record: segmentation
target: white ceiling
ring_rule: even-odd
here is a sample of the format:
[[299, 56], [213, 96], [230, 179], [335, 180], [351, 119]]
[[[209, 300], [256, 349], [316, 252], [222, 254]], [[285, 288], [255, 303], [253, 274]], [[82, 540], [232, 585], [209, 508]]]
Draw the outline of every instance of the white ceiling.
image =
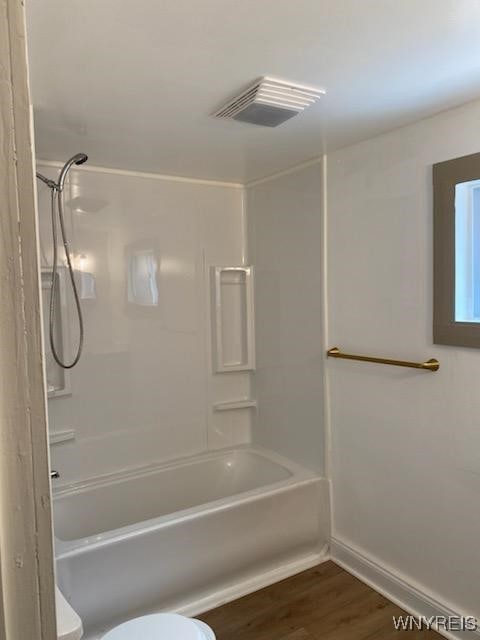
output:
[[[331, 150], [413, 121], [480, 96], [480, 0], [27, 0], [32, 93], [35, 110], [37, 156], [44, 159], [61, 160], [81, 150], [89, 154], [90, 164], [184, 176], [243, 182], [268, 175]], [[272, 129], [214, 119], [209, 115], [228, 98], [263, 74], [323, 87], [328, 93], [318, 104], [279, 127]]]

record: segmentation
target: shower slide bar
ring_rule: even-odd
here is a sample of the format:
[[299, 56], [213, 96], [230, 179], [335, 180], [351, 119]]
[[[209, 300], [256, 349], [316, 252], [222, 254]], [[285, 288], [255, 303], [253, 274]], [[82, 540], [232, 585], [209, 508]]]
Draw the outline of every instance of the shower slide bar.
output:
[[327, 351], [327, 356], [329, 357], [375, 363], [412, 368], [425, 370], [434, 372], [439, 370], [440, 365], [439, 361], [433, 358], [424, 362], [420, 362], [406, 361], [387, 358], [383, 358], [351, 354], [341, 352], [338, 347], [333, 347]]

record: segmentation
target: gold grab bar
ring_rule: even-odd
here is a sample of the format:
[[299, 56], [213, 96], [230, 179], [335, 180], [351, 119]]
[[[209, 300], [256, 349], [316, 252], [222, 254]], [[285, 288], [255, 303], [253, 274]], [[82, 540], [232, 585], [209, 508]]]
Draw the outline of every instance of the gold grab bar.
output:
[[338, 347], [333, 347], [327, 351], [327, 356], [336, 358], [368, 362], [384, 364], [426, 370], [434, 372], [438, 370], [440, 366], [439, 360], [433, 359], [423, 362], [417, 362], [398, 360], [392, 359], [350, 354], [341, 352]]

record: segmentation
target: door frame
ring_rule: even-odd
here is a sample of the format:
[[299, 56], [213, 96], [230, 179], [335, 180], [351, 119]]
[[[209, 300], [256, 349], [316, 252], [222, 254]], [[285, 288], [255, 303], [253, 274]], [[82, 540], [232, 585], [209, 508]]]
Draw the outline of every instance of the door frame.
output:
[[29, 88], [24, 1], [20, 0], [0, 0], [0, 151], [0, 441], [0, 637], [9, 640], [56, 640], [54, 564], [52, 534], [45, 376], [44, 370], [40, 302], [40, 280], [32, 118]]

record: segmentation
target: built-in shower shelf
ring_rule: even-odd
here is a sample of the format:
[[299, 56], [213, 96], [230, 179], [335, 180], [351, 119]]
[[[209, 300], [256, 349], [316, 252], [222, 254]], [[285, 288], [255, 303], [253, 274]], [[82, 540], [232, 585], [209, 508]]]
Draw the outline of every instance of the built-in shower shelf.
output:
[[216, 403], [213, 406], [215, 411], [226, 411], [239, 409], [252, 408], [257, 408], [257, 401], [253, 399], [241, 399], [239, 400], [235, 400]]
[[47, 388], [47, 396], [49, 399], [52, 398], [59, 397], [57, 396], [71, 395], [71, 391], [69, 381], [68, 384], [64, 387], [60, 387], [58, 388], [52, 385], [48, 385]]
[[212, 278], [213, 368], [216, 373], [255, 370], [254, 314], [253, 266], [214, 266], [211, 268]]
[[75, 429], [64, 429], [66, 430], [53, 431], [49, 433], [49, 441], [50, 445], [57, 444], [65, 442], [75, 440]]

